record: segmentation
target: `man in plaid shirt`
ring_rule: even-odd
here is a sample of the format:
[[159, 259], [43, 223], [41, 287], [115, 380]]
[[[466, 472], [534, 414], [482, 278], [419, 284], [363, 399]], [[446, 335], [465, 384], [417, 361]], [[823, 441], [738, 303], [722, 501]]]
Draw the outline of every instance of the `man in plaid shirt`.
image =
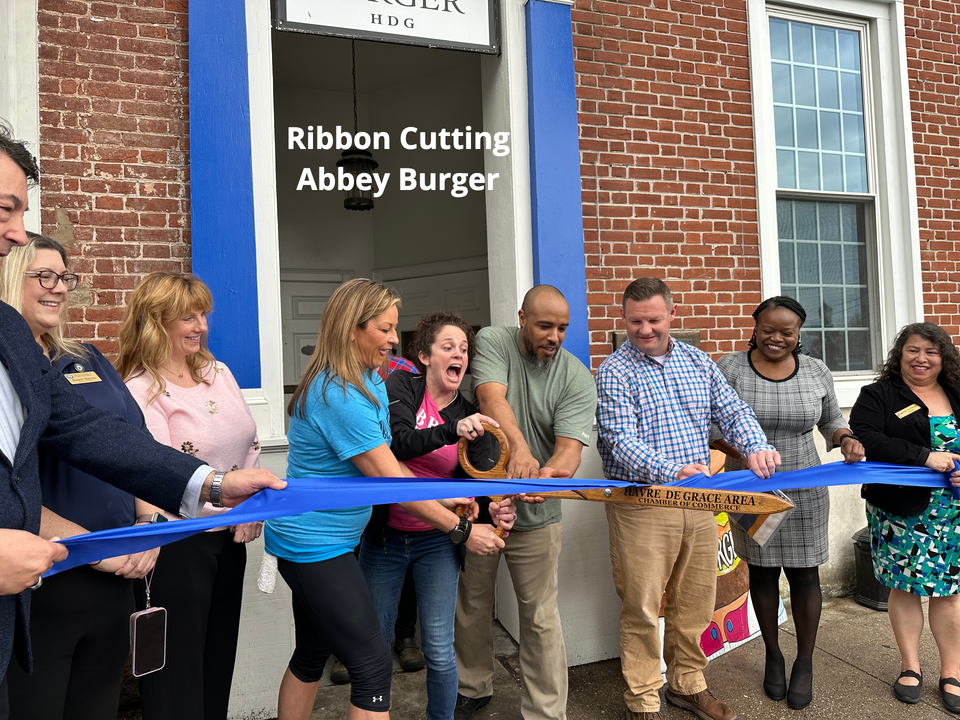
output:
[[[711, 424], [717, 424], [726, 440], [748, 458], [750, 468], [760, 477], [769, 477], [780, 463], [779, 454], [768, 444], [751, 408], [740, 399], [711, 360], [698, 349], [671, 338], [668, 330], [677, 312], [667, 285], [657, 278], [639, 278], [625, 289], [621, 311], [629, 340], [605, 360], [597, 371], [599, 448], [606, 477], [655, 485], [702, 473], [709, 475], [709, 436]], [[709, 512], [606, 503], [614, 581], [624, 605], [620, 617], [620, 642], [622, 669], [628, 688], [625, 694], [627, 720], [660, 720], [660, 660], [659, 613], [662, 597], [666, 592], [663, 656], [667, 664], [667, 701], [706, 720], [737, 720], [734, 712], [709, 692], [702, 671], [708, 662], [698, 642], [713, 615], [716, 589], [717, 525]]]

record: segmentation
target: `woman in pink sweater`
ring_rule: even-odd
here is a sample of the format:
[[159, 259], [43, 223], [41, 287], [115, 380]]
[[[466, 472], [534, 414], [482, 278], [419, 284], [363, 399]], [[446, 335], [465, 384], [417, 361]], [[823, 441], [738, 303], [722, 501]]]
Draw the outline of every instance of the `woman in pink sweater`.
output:
[[[193, 275], [157, 272], [146, 276], [133, 294], [121, 330], [117, 371], [142, 409], [149, 430], [156, 440], [199, 458], [214, 468], [258, 468], [259, 447], [255, 423], [230, 369], [215, 359], [206, 347], [207, 315], [213, 307], [209, 289]], [[144, 720], [226, 720], [236, 651], [247, 543], [260, 535], [262, 523], [252, 523], [203, 532], [163, 548], [149, 588], [152, 604], [168, 610], [166, 666], [140, 680]], [[208, 503], [201, 515], [223, 512]], [[164, 521], [164, 514], [157, 508], [156, 520]]]

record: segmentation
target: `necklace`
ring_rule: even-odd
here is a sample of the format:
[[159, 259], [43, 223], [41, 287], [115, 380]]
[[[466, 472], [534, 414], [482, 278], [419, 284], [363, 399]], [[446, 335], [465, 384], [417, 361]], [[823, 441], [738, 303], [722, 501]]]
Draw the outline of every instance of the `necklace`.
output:
[[181, 372], [178, 373], [164, 366], [162, 366], [162, 368], [172, 375], [176, 375], [178, 379], [183, 379], [185, 373]]

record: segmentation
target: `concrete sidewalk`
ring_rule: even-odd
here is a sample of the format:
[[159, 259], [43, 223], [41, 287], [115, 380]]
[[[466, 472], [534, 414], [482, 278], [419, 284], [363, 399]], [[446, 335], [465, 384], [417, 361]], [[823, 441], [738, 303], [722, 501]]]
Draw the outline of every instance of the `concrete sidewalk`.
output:
[[[803, 711], [791, 711], [785, 702], [771, 702], [762, 692], [763, 646], [758, 638], [711, 663], [705, 672], [712, 691], [737, 711], [740, 720], [766, 719], [897, 720], [930, 720], [956, 717], [943, 709], [937, 686], [939, 667], [936, 645], [926, 628], [920, 650], [926, 680], [920, 704], [911, 707], [896, 701], [891, 686], [899, 672], [899, 658], [887, 615], [857, 605], [851, 597], [830, 601], [824, 608], [815, 658], [814, 702]], [[571, 668], [567, 720], [622, 719], [624, 707], [622, 697], [624, 687], [618, 659]], [[493, 701], [475, 715], [476, 720], [520, 720], [520, 694], [516, 646], [497, 623], [497, 674]], [[410, 674], [396, 672], [393, 684], [393, 720], [419, 720], [425, 717], [425, 671]], [[323, 682], [311, 720], [343, 720], [350, 686], [332, 686]], [[781, 643], [789, 669], [796, 649], [791, 621], [781, 627]], [[662, 710], [665, 720], [693, 720], [693, 714], [664, 704]]]

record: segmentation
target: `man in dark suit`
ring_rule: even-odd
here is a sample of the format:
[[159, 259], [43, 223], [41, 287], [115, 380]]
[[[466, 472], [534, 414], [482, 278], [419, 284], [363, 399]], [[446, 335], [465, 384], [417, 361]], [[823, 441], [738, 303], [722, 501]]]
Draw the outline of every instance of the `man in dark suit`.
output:
[[[67, 554], [65, 547], [38, 537], [41, 503], [38, 469], [38, 449], [54, 454], [73, 465], [165, 509], [186, 516], [195, 516], [205, 501], [231, 507], [263, 488], [281, 489], [287, 484], [266, 470], [239, 470], [222, 474], [193, 457], [160, 444], [115, 415], [88, 404], [46, 360], [19, 312], [0, 302], [0, 682], [0, 720], [7, 718], [5, 672], [13, 651], [23, 667], [30, 667], [29, 624], [30, 588], [39, 586], [39, 577]], [[36, 163], [23, 144], [13, 139], [8, 128], [0, 121], [0, 256], [5, 256], [13, 246], [27, 243], [23, 219], [28, 205], [27, 184], [40, 181]]]

